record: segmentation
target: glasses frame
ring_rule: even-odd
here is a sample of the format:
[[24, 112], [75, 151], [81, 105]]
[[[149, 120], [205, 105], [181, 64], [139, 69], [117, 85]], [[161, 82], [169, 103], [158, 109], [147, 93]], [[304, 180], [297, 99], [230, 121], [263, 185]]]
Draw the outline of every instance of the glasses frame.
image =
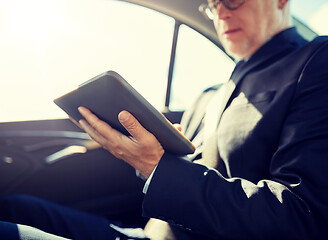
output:
[[213, 20], [214, 19], [216, 14], [216, 10], [219, 4], [222, 2], [227, 9], [232, 11], [237, 9], [242, 6], [245, 2], [245, 0], [241, 0], [240, 4], [236, 6], [230, 6], [228, 2], [230, 1], [228, 0], [214, 0], [213, 2], [209, 3], [204, 3], [199, 6], [199, 11], [203, 13], [205, 16], [211, 20]]
[[216, 10], [218, 6], [220, 3], [221, 1], [227, 9], [231, 10], [235, 10], [244, 4], [245, 0], [241, 0], [239, 4], [235, 6], [231, 6], [229, 3], [229, 0], [213, 0], [215, 1], [210, 1], [212, 2], [207, 4], [210, 9], [212, 10]]

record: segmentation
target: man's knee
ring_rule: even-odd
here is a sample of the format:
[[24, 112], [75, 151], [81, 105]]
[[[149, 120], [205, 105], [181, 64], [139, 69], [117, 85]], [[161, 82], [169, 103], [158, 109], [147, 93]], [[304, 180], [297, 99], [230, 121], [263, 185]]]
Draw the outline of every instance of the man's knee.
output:
[[24, 215], [24, 213], [29, 213], [33, 214], [34, 209], [38, 208], [41, 204], [41, 200], [35, 197], [26, 195], [6, 195], [8, 196], [4, 196], [0, 197], [0, 220], [4, 221], [8, 221], [17, 220], [17, 217]]
[[13, 223], [5, 222], [0, 221], [0, 239], [12, 240], [16, 240], [20, 238], [19, 237], [18, 229], [17, 225]]
[[2, 209], [9, 208], [13, 206], [18, 206], [28, 204], [35, 204], [39, 202], [40, 200], [37, 198], [32, 196], [20, 194], [15, 194], [17, 195], [8, 195], [0, 197], [0, 208]]

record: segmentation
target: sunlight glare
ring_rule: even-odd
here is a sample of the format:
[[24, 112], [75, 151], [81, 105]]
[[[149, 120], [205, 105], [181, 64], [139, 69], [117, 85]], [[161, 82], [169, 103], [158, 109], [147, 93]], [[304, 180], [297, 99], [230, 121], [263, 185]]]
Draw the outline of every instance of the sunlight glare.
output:
[[[2, 36], [0, 40], [0, 63], [2, 67], [0, 74], [1, 83], [0, 94], [1, 109], [0, 122], [60, 118], [67, 118], [66, 114], [53, 103], [53, 99], [75, 88], [85, 81], [105, 71], [115, 70], [128, 80], [136, 80], [136, 84], [146, 99], [156, 99], [151, 103], [156, 107], [163, 105], [165, 90], [165, 79], [158, 79], [158, 75], [167, 78], [167, 68], [173, 31], [174, 21], [156, 12], [117, 1], [101, 0], [29, 0], [12, 0], [8, 1], [0, 0], [0, 32]], [[146, 71], [142, 67], [147, 68], [150, 63], [154, 63], [155, 58], [157, 63]], [[164, 24], [162, 28], [155, 30], [155, 24]], [[149, 49], [149, 53], [144, 52], [144, 49]], [[149, 18], [155, 19], [153, 23]], [[128, 17], [133, 18], [133, 23]], [[151, 33], [150, 29], [154, 29]]]
[[324, 4], [319, 10], [312, 15], [309, 21], [310, 26], [319, 34], [322, 35], [328, 35], [328, 24], [327, 26], [328, 20], [328, 3]]

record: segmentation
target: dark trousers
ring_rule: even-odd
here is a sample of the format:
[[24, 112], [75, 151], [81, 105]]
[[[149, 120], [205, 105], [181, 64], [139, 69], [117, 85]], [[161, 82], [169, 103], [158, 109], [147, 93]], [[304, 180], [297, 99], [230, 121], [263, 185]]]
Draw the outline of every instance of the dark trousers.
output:
[[[110, 227], [110, 221], [104, 218], [83, 212], [72, 209], [53, 203], [29, 196], [21, 195], [0, 197], [0, 239], [4, 239], [9, 240], [14, 239], [60, 239], [55, 236], [51, 238], [51, 235], [43, 238], [39, 237], [43, 234], [40, 230], [39, 236], [37, 237], [39, 229], [47, 233], [53, 234], [59, 236], [70, 239], [85, 240], [93, 239], [98, 240], [106, 239], [107, 240], [115, 239], [118, 235], [116, 231]], [[27, 237], [23, 237], [33, 233], [35, 231], [36, 238]], [[16, 225], [18, 224], [27, 225], [38, 229], [30, 228], [25, 226]], [[29, 233], [24, 233], [25, 230]]]

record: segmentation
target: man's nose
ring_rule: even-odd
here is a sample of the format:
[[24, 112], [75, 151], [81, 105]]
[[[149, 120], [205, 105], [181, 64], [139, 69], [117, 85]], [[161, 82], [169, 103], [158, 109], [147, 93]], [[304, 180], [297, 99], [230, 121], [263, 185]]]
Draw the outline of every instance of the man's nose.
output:
[[223, 20], [231, 17], [231, 10], [227, 9], [225, 5], [224, 5], [222, 1], [221, 0], [216, 9], [217, 16], [218, 14], [218, 19]]

